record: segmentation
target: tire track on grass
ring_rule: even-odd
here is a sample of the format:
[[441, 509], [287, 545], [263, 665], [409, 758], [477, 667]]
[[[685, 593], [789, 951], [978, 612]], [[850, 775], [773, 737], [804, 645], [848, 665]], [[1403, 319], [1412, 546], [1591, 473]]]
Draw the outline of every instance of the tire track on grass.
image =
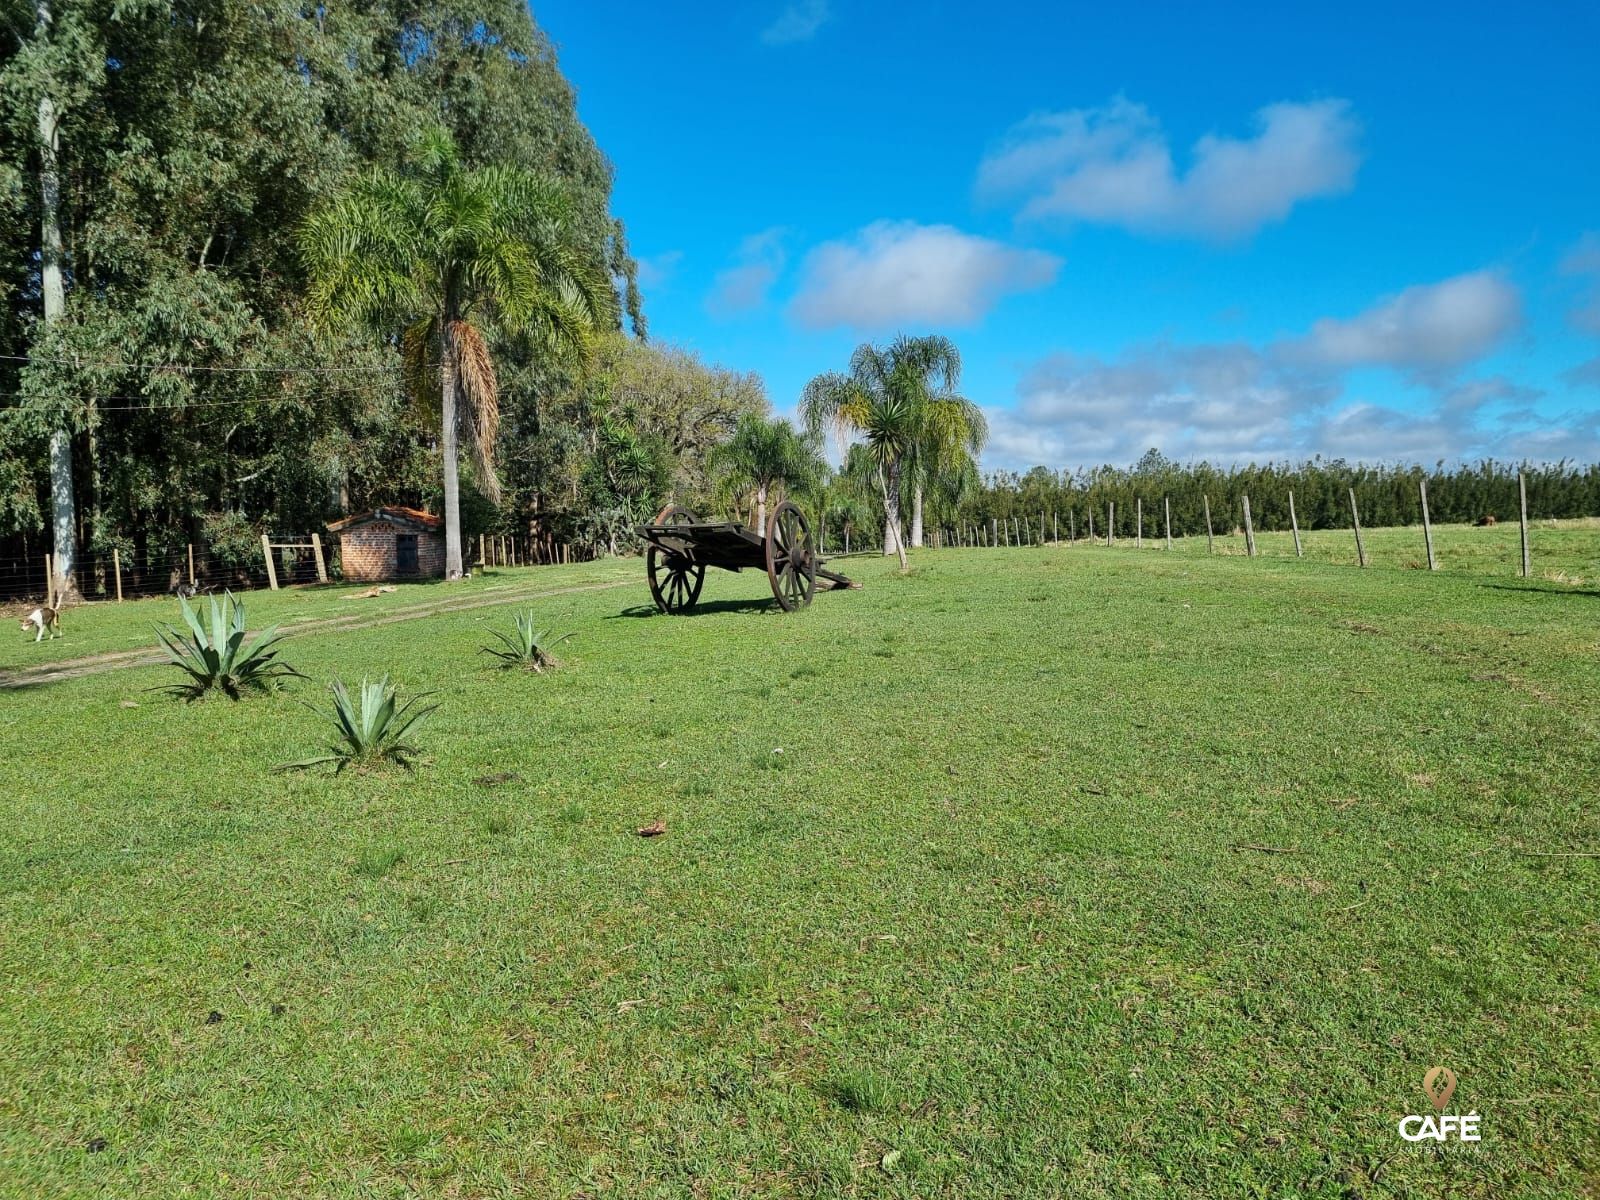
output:
[[[638, 585], [636, 578], [542, 590], [510, 591], [495, 595], [482, 595], [451, 601], [434, 602], [386, 612], [376, 616], [354, 613], [299, 622], [285, 631], [295, 636], [305, 632], [340, 632], [378, 627], [452, 613], [499, 606], [520, 601]], [[41, 684], [63, 681], [127, 668], [162, 664], [168, 661], [163, 652], [142, 649], [109, 652], [12, 671], [0, 671], [0, 690], [16, 690]]]

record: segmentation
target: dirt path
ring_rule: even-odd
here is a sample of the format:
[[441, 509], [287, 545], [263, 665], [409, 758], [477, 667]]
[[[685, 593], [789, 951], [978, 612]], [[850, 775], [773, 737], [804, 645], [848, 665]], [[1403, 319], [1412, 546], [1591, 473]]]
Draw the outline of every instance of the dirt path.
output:
[[[638, 585], [636, 578], [550, 589], [507, 589], [492, 595], [480, 594], [451, 601], [430, 602], [388, 611], [375, 616], [360, 612], [302, 621], [286, 627], [287, 632], [298, 635], [304, 632], [335, 632], [376, 627], [445, 614], [503, 605], [520, 601]], [[9, 671], [0, 670], [0, 690], [13, 690], [131, 667], [158, 665], [168, 661], [160, 649], [142, 649], [110, 652]]]

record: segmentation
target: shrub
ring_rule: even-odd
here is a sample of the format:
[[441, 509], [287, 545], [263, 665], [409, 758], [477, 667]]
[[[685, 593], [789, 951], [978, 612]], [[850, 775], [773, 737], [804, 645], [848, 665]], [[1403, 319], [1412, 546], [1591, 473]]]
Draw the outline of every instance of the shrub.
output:
[[276, 659], [282, 636], [276, 626], [268, 628], [246, 646], [244, 603], [229, 593], [224, 597], [231, 614], [225, 620], [222, 603], [211, 596], [209, 631], [184, 598], [178, 599], [188, 634], [169, 626], [157, 627], [157, 636], [172, 663], [186, 673], [187, 680], [158, 689], [193, 701], [215, 690], [237, 701], [247, 690], [266, 691], [274, 687], [280, 678], [305, 676]]
[[231, 571], [244, 570], [253, 565], [259, 565], [261, 552], [261, 530], [235, 511], [206, 513], [202, 519], [201, 532], [210, 560], [216, 565]]
[[502, 647], [486, 646], [481, 651], [495, 657], [503, 668], [520, 667], [542, 673], [559, 665], [550, 652], [551, 648], [572, 635], [568, 633], [552, 639], [545, 633], [534, 628], [532, 610], [514, 617], [514, 632], [510, 634], [497, 630], [491, 631]]
[[405, 739], [407, 734], [438, 708], [438, 704], [420, 705], [430, 693], [420, 693], [402, 705], [397, 703], [396, 691], [385, 676], [375, 683], [362, 680], [357, 699], [353, 698], [341, 681], [335, 679], [329, 688], [334, 699], [330, 713], [308, 706], [334, 723], [338, 735], [326, 754], [284, 765], [281, 770], [303, 769], [330, 762], [335, 764], [335, 774], [349, 767], [375, 766], [393, 763], [409, 769], [413, 758], [421, 751]]

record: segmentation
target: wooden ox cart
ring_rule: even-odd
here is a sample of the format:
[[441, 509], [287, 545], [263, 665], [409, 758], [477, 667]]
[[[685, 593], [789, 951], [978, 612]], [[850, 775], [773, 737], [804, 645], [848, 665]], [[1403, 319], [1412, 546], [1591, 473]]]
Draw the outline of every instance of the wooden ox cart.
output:
[[784, 500], [771, 511], [764, 537], [736, 522], [701, 522], [689, 509], [669, 505], [650, 524], [636, 527], [646, 546], [647, 571], [652, 596], [662, 613], [685, 613], [697, 602], [708, 566], [736, 572], [746, 569], [765, 569], [776, 601], [787, 612], [810, 605], [820, 576], [830, 588], [860, 587], [842, 575], [823, 569], [805, 516], [795, 504]]

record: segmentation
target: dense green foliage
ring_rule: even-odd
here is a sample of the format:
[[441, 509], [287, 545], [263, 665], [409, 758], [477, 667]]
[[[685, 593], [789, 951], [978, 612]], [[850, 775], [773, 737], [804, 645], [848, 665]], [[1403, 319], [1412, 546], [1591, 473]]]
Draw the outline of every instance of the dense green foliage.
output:
[[[609, 214], [610, 168], [581, 124], [549, 43], [517, 0], [306, 6], [295, 3], [210, 0], [176, 6], [151, 0], [93, 0], [57, 5], [53, 22], [37, 33], [33, 3], [0, 2], [0, 389], [0, 535], [5, 553], [30, 552], [47, 513], [43, 437], [63, 421], [72, 429], [85, 553], [153, 551], [200, 540], [204, 523], [222, 516], [299, 532], [342, 510], [382, 502], [437, 503], [439, 471], [433, 421], [404, 403], [398, 350], [353, 330], [331, 340], [309, 324], [295, 232], [307, 216], [364, 171], [404, 164], [419, 129], [444, 126], [469, 167], [517, 168], [559, 180], [570, 201], [575, 244], [593, 269], [617, 280], [635, 333], [645, 330], [621, 229]], [[48, 93], [62, 113], [62, 212], [69, 281], [66, 318], [47, 334], [40, 323], [36, 107]], [[528, 414], [571, 381], [523, 339], [508, 336], [494, 344], [506, 417], [501, 458], [522, 458], [520, 443], [538, 433]], [[529, 490], [561, 491], [544, 478], [526, 481], [504, 510], [474, 510], [478, 527], [514, 528]]]
[[[269, 769], [312, 748], [315, 726], [288, 694], [241, 705], [178, 705], [144, 692], [161, 667], [50, 684], [16, 706], [15, 752], [0, 757], [0, 1046], [0, 1194], [26, 1196], [1012, 1197], [1568, 1198], [1592, 1192], [1600, 1135], [1587, 1094], [1600, 1041], [1600, 954], [1593, 931], [1600, 842], [1594, 599], [1585, 588], [1508, 578], [1516, 530], [1451, 529], [1499, 548], [1501, 578], [1304, 562], [1098, 548], [913, 553], [910, 576], [872, 558], [848, 564], [866, 585], [780, 617], [759, 574], [710, 576], [696, 616], [653, 618], [638, 561], [513, 571], [346, 604], [349, 588], [271, 593], [257, 615], [298, 628], [347, 613], [382, 625], [297, 632], [296, 664], [320, 677], [384, 674], [447, 701], [426, 726], [424, 770], [318, 775]], [[478, 653], [485, 625], [534, 604], [548, 623], [576, 631], [569, 669], [515, 688]], [[1485, 1139], [1476, 1151], [1406, 1147], [1394, 1123], [1427, 1107], [1420, 1079], [1436, 1063], [1460, 1076], [1452, 1112], [1478, 1111]], [[64, 643], [0, 644], [6, 660], [122, 643], [161, 606], [154, 601], [73, 610]], [[505, 607], [440, 614], [440, 593]], [[1590, 525], [1570, 558], [1594, 563], [1600, 531]]]
[[1069, 525], [1083, 537], [1091, 511], [1097, 536], [1105, 534], [1108, 506], [1114, 504], [1118, 538], [1135, 534], [1136, 501], [1142, 501], [1146, 537], [1162, 533], [1163, 501], [1170, 499], [1173, 536], [1204, 535], [1204, 498], [1208, 498], [1216, 532], [1242, 525], [1242, 498], [1249, 495], [1256, 529], [1290, 529], [1289, 493], [1301, 530], [1350, 527], [1349, 492], [1353, 487], [1364, 526], [1401, 526], [1421, 523], [1420, 483], [1426, 482], [1431, 520], [1437, 523], [1471, 523], [1487, 516], [1516, 521], [1519, 509], [1518, 472], [1525, 471], [1530, 516], [1541, 518], [1568, 518], [1600, 514], [1600, 466], [1581, 467], [1568, 463], [1520, 466], [1506, 463], [1368, 466], [1338, 460], [1218, 467], [1205, 463], [1178, 465], [1153, 449], [1129, 470], [1108, 466], [1075, 473], [1036, 468], [1024, 474], [992, 473], [957, 505], [945, 505], [931, 521], [946, 528], [962, 521], [988, 526], [991, 520], [1028, 519], [1036, 532], [1039, 514], [1059, 525], [1061, 538], [1067, 538]]
[[479, 492], [495, 503], [502, 497], [495, 456], [500, 424], [500, 387], [489, 338], [496, 332], [536, 356], [589, 358], [598, 331], [613, 320], [611, 284], [576, 242], [572, 207], [566, 189], [548, 177], [505, 164], [469, 169], [447, 131], [426, 131], [406, 171], [373, 171], [356, 179], [310, 217], [299, 231], [303, 258], [310, 274], [308, 306], [325, 325], [365, 327], [401, 349], [407, 395], [421, 410], [439, 412], [446, 578], [459, 579], [464, 567], [459, 476], [459, 445], [467, 444]]

